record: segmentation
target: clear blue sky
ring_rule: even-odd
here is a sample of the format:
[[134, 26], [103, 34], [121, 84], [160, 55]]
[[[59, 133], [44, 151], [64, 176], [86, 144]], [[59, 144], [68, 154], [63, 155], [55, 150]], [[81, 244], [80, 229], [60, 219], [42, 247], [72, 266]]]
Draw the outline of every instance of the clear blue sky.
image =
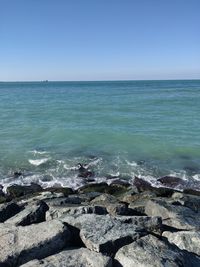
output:
[[0, 80], [4, 81], [27, 80], [98, 80], [143, 79], [167, 79], [200, 78], [200, 0], [0, 0]]

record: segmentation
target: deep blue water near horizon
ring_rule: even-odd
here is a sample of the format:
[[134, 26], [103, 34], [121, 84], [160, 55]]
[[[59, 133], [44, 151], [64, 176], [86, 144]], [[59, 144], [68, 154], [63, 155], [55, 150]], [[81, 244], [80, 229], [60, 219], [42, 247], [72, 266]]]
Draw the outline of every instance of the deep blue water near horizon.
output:
[[[77, 187], [85, 183], [82, 179], [77, 177], [78, 173], [76, 167], [79, 162], [86, 164], [94, 171], [96, 181], [106, 181], [108, 176], [117, 176], [123, 179], [131, 179], [136, 175], [152, 181], [163, 175], [174, 175], [191, 180], [200, 180], [200, 80], [175, 80], [171, 81], [116, 81], [92, 82], [0, 82], [0, 183], [6, 184], [17, 183], [29, 184], [31, 182], [37, 182], [45, 186], [56, 184]], [[17, 170], [22, 170], [24, 175], [18, 178], [13, 178], [12, 173]]]

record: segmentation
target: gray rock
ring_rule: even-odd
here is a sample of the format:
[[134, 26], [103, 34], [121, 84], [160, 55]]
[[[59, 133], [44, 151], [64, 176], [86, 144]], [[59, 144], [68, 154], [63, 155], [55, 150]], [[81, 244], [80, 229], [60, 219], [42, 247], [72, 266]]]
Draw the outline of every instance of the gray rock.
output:
[[74, 249], [66, 250], [54, 255], [50, 256], [39, 261], [40, 260], [34, 260], [27, 263], [21, 266], [22, 267], [65, 267], [63, 266], [72, 267], [112, 267], [112, 262], [111, 258], [104, 256], [100, 253], [97, 253], [89, 250], [85, 248], [82, 248], [78, 249]]
[[163, 224], [179, 229], [186, 230], [191, 230], [196, 229], [196, 230], [200, 229], [200, 224], [199, 222], [200, 218], [199, 213], [197, 213], [186, 207], [174, 205], [166, 202], [168, 201], [161, 200], [157, 199], [159, 200], [149, 200], [146, 205], [145, 209], [145, 213], [149, 216], [161, 216], [162, 218]]
[[127, 215], [128, 213], [128, 206], [124, 203], [120, 203], [117, 199], [117, 198], [111, 195], [107, 194], [103, 194], [93, 199], [90, 203], [92, 204], [96, 204], [98, 205], [106, 208], [108, 213], [114, 216], [117, 215]]
[[76, 205], [74, 205], [70, 204], [69, 206], [61, 207], [50, 207], [46, 214], [46, 220], [48, 221], [54, 219], [59, 218], [62, 216], [73, 215], [88, 214], [92, 214], [92, 213], [101, 215], [103, 214], [107, 214], [107, 211], [105, 207], [95, 205], [95, 206]]
[[40, 259], [48, 256], [52, 254], [57, 252], [65, 246], [67, 245], [70, 238], [70, 233], [68, 229], [61, 221], [54, 220], [50, 222], [41, 222], [43, 223], [22, 227], [21, 226], [17, 227], [12, 225], [4, 224], [0, 225], [0, 266], [3, 267], [19, 265], [34, 259]]
[[10, 203], [1, 204], [0, 207], [0, 222], [4, 222], [5, 221], [19, 212], [20, 212], [21, 208], [22, 207], [17, 204], [13, 202], [8, 202]]
[[177, 192], [173, 194], [172, 197], [175, 201], [177, 201], [182, 205], [191, 209], [195, 212], [200, 212], [200, 198], [199, 196], [195, 196], [182, 193], [179, 193]]
[[139, 239], [132, 243], [121, 248], [116, 254], [115, 259], [116, 263], [115, 266], [118, 267], [173, 267], [195, 267], [199, 266], [200, 262], [199, 258], [197, 258], [191, 255], [189, 259], [188, 255], [175, 246], [161, 240], [151, 235], [149, 235]]
[[35, 223], [39, 223], [45, 221], [45, 215], [47, 210], [49, 209], [47, 205], [44, 201], [39, 201], [37, 204], [29, 205], [25, 207], [25, 209], [18, 213], [14, 216], [7, 220], [6, 223], [13, 224], [17, 226], [26, 226]]
[[31, 203], [32, 205], [32, 203], [40, 200], [44, 201], [52, 199], [64, 197], [64, 194], [61, 192], [53, 192], [45, 191], [43, 192], [38, 192], [38, 194], [34, 196], [27, 196], [22, 199], [19, 201], [18, 202], [18, 203], [23, 204], [27, 204]]
[[158, 217], [152, 217], [126, 216], [120, 217], [122, 216], [113, 217], [109, 215], [105, 215], [85, 214], [86, 215], [72, 216], [67, 216], [59, 218], [64, 222], [70, 227], [80, 230], [80, 237], [85, 246], [91, 250], [98, 252], [107, 253], [112, 254], [113, 253], [122, 246], [132, 242], [133, 241], [146, 234], [147, 234], [147, 231], [155, 231], [161, 228], [161, 219]]
[[163, 236], [167, 237], [169, 242], [174, 244], [180, 248], [181, 249], [188, 250], [186, 251], [192, 252], [200, 256], [200, 232], [192, 231], [182, 231], [171, 233], [173, 232], [167, 232], [167, 231], [163, 233]]

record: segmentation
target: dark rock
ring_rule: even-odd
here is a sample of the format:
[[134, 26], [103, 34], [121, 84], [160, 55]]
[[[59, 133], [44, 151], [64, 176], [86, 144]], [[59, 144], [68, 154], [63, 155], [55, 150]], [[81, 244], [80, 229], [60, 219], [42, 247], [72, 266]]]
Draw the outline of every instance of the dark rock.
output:
[[74, 192], [71, 188], [65, 187], [47, 187], [49, 188], [45, 188], [44, 191], [47, 191], [53, 193], [63, 193], [63, 195], [67, 197], [69, 195], [74, 194]]
[[20, 171], [15, 171], [13, 174], [14, 178], [18, 178], [18, 177], [23, 175], [24, 174]]
[[171, 197], [171, 195], [178, 190], [171, 189], [173, 188], [161, 187], [153, 187], [150, 182], [149, 182], [137, 177], [136, 176], [133, 183], [137, 188], [139, 192], [149, 191], [154, 192], [157, 196], [166, 197]]
[[190, 188], [187, 188], [183, 190], [183, 193], [193, 195], [200, 196], [200, 190], [198, 190]]
[[165, 176], [158, 179], [158, 180], [162, 185], [174, 188], [175, 187], [180, 186], [184, 186], [188, 183], [187, 182], [180, 178], [172, 176]]
[[79, 171], [78, 177], [86, 178], [94, 176], [94, 175], [91, 171], [86, 168], [80, 163], [79, 164], [78, 172]]
[[5, 221], [11, 217], [15, 215], [19, 212], [21, 211], [22, 207], [21, 207], [17, 204], [13, 202], [8, 202], [10, 203], [1, 204], [0, 207], [0, 222], [4, 222]]
[[10, 197], [15, 198], [21, 197], [26, 195], [31, 194], [38, 192], [41, 192], [43, 190], [41, 186], [37, 184], [32, 183], [32, 184], [28, 186], [22, 185], [16, 185], [16, 184], [11, 186], [7, 188], [7, 193]]
[[174, 193], [172, 196], [173, 199], [179, 203], [180, 203], [180, 205], [184, 206], [189, 208], [195, 212], [200, 212], [200, 197], [182, 193]]
[[29, 205], [25, 207], [22, 211], [18, 213], [14, 216], [7, 220], [5, 223], [8, 223], [13, 224], [17, 226], [25, 226], [30, 225], [36, 223], [44, 222], [45, 220], [45, 216], [46, 212], [49, 208], [47, 204], [43, 201], [39, 201], [37, 204]]

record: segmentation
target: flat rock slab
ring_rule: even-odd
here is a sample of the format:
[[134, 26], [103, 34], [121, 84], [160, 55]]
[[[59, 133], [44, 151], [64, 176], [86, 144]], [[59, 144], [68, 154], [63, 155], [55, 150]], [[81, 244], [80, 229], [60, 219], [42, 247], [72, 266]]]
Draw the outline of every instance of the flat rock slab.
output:
[[111, 255], [118, 249], [124, 245], [128, 244], [142, 236], [148, 233], [146, 231], [151, 231], [157, 229], [161, 227], [161, 218], [157, 217], [122, 216], [112, 217], [109, 215], [105, 215], [85, 214], [86, 215], [74, 216], [66, 216], [59, 219], [65, 222], [70, 227], [75, 228], [80, 230], [80, 237], [85, 246], [91, 250], [98, 252], [106, 253]]
[[175, 246], [161, 240], [151, 235], [149, 235], [139, 239], [132, 243], [121, 248], [116, 254], [115, 258], [116, 262], [115, 266], [118, 267], [177, 267], [195, 267], [199, 266], [200, 262], [199, 258], [192, 255], [191, 254], [189, 258], [187, 253], [185, 253]]
[[29, 205], [26, 206], [22, 211], [18, 213], [14, 216], [7, 220], [6, 223], [13, 224], [17, 226], [26, 226], [35, 223], [39, 223], [45, 221], [45, 216], [46, 212], [49, 208], [45, 202], [41, 201], [40, 200], [37, 204]]
[[54, 253], [63, 248], [67, 244], [70, 237], [70, 233], [67, 227], [61, 222], [56, 220], [52, 220], [51, 222], [45, 222], [28, 226], [23, 227], [21, 226], [17, 227], [12, 225], [4, 224], [0, 225], [0, 266], [2, 267], [13, 266], [21, 264], [36, 258], [39, 259], [50, 255]]
[[195, 196], [187, 194], [181, 193], [176, 192], [176, 193], [173, 194], [172, 197], [175, 201], [177, 201], [182, 205], [191, 209], [195, 212], [200, 212], [200, 198], [199, 196]]
[[54, 255], [48, 257], [41, 260], [34, 260], [27, 263], [19, 267], [65, 267], [63, 266], [72, 267], [112, 267], [112, 259], [108, 257], [104, 256], [100, 253], [97, 253], [89, 250], [85, 248], [82, 248], [78, 249], [74, 249], [66, 250]]
[[184, 230], [192, 230], [194, 229], [199, 230], [200, 228], [200, 213], [195, 212], [189, 208], [182, 206], [173, 205], [163, 200], [149, 200], [146, 205], [145, 209], [145, 213], [149, 216], [161, 216], [163, 221], [163, 224], [179, 229]]
[[181, 249], [187, 250], [188, 252], [192, 252], [200, 256], [200, 232], [192, 231], [182, 231], [171, 233], [173, 232], [167, 232], [167, 231], [163, 233], [163, 236], [167, 237], [167, 238], [169, 242], [174, 244], [180, 248]]

